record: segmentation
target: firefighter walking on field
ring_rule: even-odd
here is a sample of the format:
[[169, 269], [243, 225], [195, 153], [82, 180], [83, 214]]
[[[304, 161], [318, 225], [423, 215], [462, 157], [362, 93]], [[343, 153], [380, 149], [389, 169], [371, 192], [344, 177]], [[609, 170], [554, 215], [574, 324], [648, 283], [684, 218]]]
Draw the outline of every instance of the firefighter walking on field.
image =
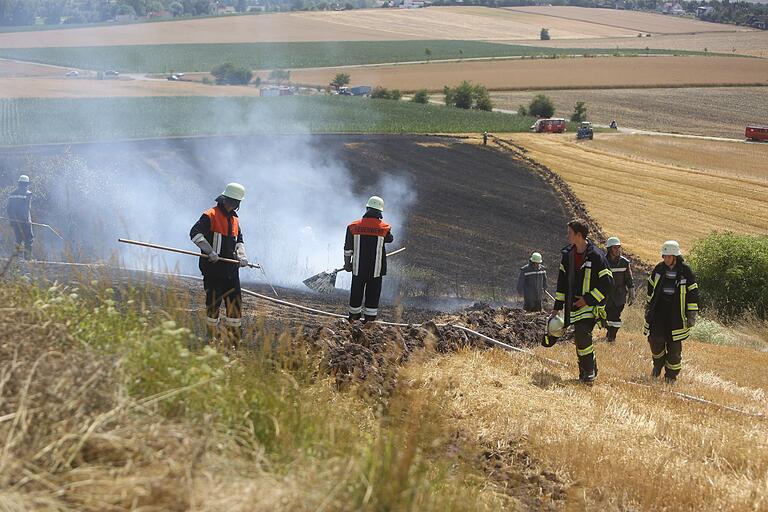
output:
[[[242, 301], [239, 274], [239, 268], [248, 265], [243, 237], [236, 211], [245, 195], [245, 188], [237, 183], [230, 183], [216, 199], [216, 206], [204, 212], [190, 231], [190, 238], [208, 258], [200, 258], [199, 268], [203, 275], [203, 281], [206, 298], [206, 318], [210, 340], [216, 339], [221, 321], [219, 317], [219, 311], [223, 302], [225, 314], [223, 321], [229, 341], [237, 348], [241, 337], [242, 313]], [[219, 262], [219, 258], [237, 259], [240, 265]]]
[[634, 302], [636, 296], [632, 273], [629, 259], [622, 255], [620, 239], [616, 237], [610, 237], [606, 242], [607, 259], [613, 278], [614, 285], [613, 290], [606, 299], [607, 342], [615, 342], [618, 330], [622, 327], [621, 317], [625, 304], [631, 306]]
[[519, 274], [517, 284], [517, 293], [523, 297], [525, 311], [542, 311], [542, 306], [543, 296], [547, 289], [547, 282], [546, 267], [542, 264], [543, 260], [541, 254], [537, 252], [533, 252], [527, 265], [521, 268]]
[[[561, 323], [564, 328], [573, 324], [579, 368], [579, 379], [585, 383], [593, 383], [598, 372], [592, 336], [592, 332], [598, 320], [605, 318], [605, 300], [613, 285], [613, 277], [604, 253], [588, 239], [589, 227], [585, 220], [575, 219], [568, 222], [567, 231], [569, 245], [562, 250], [562, 256], [558, 276], [554, 307], [549, 319], [548, 326], [564, 310]], [[544, 346], [552, 346], [557, 338], [548, 334], [544, 339]]]
[[383, 198], [372, 196], [366, 204], [366, 212], [361, 219], [354, 221], [347, 227], [344, 248], [344, 270], [352, 273], [352, 279], [349, 304], [349, 322], [358, 320], [363, 316], [364, 323], [368, 324], [376, 320], [382, 285], [382, 278], [387, 274], [387, 262], [385, 244], [393, 242], [393, 237], [390, 225], [382, 221], [384, 206]]
[[665, 369], [665, 380], [669, 383], [674, 383], [682, 367], [682, 342], [689, 337], [691, 328], [695, 325], [698, 308], [699, 291], [695, 275], [689, 265], [684, 262], [678, 241], [670, 240], [663, 244], [661, 252], [663, 261], [656, 265], [648, 279], [644, 333], [648, 336], [653, 361], [652, 376], [657, 379]]
[[33, 236], [31, 220], [31, 199], [32, 193], [29, 189], [30, 183], [30, 178], [26, 175], [20, 175], [18, 179], [17, 187], [9, 196], [6, 208], [6, 212], [16, 239], [16, 251], [22, 254], [25, 259], [30, 260], [32, 257]]

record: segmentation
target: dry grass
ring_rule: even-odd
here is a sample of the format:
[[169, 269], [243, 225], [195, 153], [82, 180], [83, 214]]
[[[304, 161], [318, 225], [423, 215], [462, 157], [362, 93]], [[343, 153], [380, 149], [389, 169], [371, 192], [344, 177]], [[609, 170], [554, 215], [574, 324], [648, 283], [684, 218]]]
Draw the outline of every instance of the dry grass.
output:
[[[444, 406], [444, 414], [481, 442], [495, 445], [522, 444], [530, 457], [569, 484], [567, 510], [764, 510], [768, 504], [768, 421], [682, 400], [665, 393], [665, 385], [652, 383], [650, 388], [621, 383], [623, 379], [647, 383], [651, 355], [644, 339], [638, 332], [641, 315], [639, 308], [632, 308], [628, 313], [630, 328], [621, 331], [617, 345], [597, 344], [600, 375], [594, 388], [575, 383], [575, 351], [571, 344], [537, 352], [569, 364], [569, 369], [561, 369], [524, 356], [496, 351], [481, 353], [467, 351], [407, 369], [415, 385], [434, 392]], [[768, 413], [768, 383], [759, 369], [768, 363], [768, 355], [748, 350], [686, 342], [683, 354], [684, 367], [676, 391], [692, 394], [757, 413]], [[756, 369], [747, 375], [734, 367]]]
[[[561, 175], [569, 184], [607, 234], [619, 236], [630, 251], [649, 262], [657, 262], [660, 244], [667, 239], [679, 239], [684, 251], [690, 249], [693, 242], [715, 230], [728, 230], [747, 233], [763, 233], [768, 225], [768, 213], [764, 206], [768, 200], [768, 169], [764, 165], [768, 146], [706, 141], [707, 150], [701, 150], [701, 155], [691, 154], [700, 151], [700, 146], [692, 141], [659, 137], [598, 134], [594, 144], [575, 143], [573, 135], [551, 136], [519, 133], [508, 137], [529, 150], [529, 156]], [[650, 148], [651, 157], [642, 156]], [[654, 155], [664, 162], [653, 161]], [[622, 145], [632, 151], [620, 149]]]
[[[768, 89], [761, 87], [720, 88], [634, 89], [604, 90], [565, 90], [502, 92], [493, 93], [492, 98], [497, 108], [515, 110], [521, 105], [528, 105], [534, 95], [540, 92], [550, 97], [556, 105], [556, 115], [567, 117], [572, 113], [576, 101], [586, 101], [590, 120], [607, 125], [612, 119], [616, 119], [620, 126], [653, 131], [670, 132], [732, 138], [743, 138], [745, 125], [768, 119], [768, 104], [765, 100]], [[697, 147], [690, 155], [711, 154], [712, 150], [708, 145], [693, 141]], [[612, 140], [611, 144], [617, 144], [618, 140]], [[634, 143], [642, 139], [631, 139]]]
[[17, 62], [10, 60], [0, 59], [0, 78], [14, 77], [45, 76], [61, 76], [64, 72], [61, 68], [43, 65]]
[[[92, 46], [107, 45], [220, 42], [261, 42], [444, 39], [493, 41], [538, 39], [540, 27], [549, 27], [554, 39], [571, 39], [616, 37], [633, 38], [638, 31], [649, 32], [683, 33], [697, 31], [723, 30], [723, 26], [689, 20], [622, 11], [579, 9], [561, 19], [542, 14], [478, 7], [434, 7], [421, 10], [376, 9], [335, 12], [304, 12], [218, 18], [117, 26], [0, 34], [0, 47]], [[604, 21], [595, 23], [595, 17]]]
[[[763, 31], [754, 31], [741, 32], [719, 32], [671, 35], [660, 35], [651, 37], [633, 38], [623, 38], [617, 37], [584, 39], [578, 41], [578, 46], [585, 48], [603, 48], [607, 49], [626, 48], [645, 49], [643, 48], [697, 51], [702, 51], [706, 49], [710, 52], [768, 57], [768, 35]], [[566, 48], [575, 46], [573, 41], [552, 39], [546, 46]], [[533, 46], [541, 46], [542, 42], [535, 38], [527, 42], [515, 41], [515, 44], [529, 44]], [[721, 27], [727, 27], [733, 30], [738, 28], [730, 25], [713, 25]]]
[[338, 72], [350, 73], [354, 84], [377, 85], [409, 91], [425, 88], [432, 91], [441, 91], [444, 85], [455, 85], [464, 80], [470, 80], [495, 90], [565, 88], [654, 87], [742, 84], [768, 84], [768, 61], [755, 59], [716, 57], [607, 57], [603, 58], [578, 58], [523, 60], [499, 60], [383, 66], [350, 67], [292, 71], [291, 78], [295, 83], [323, 86], [329, 83]]

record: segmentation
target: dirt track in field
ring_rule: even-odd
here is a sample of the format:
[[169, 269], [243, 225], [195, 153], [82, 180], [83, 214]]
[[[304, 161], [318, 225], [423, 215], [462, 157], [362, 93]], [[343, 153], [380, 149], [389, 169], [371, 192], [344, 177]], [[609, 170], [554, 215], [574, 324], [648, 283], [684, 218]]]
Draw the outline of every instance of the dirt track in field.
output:
[[[16, 61], [4, 59], [0, 59], [0, 78], [19, 77], [42, 76], [60, 76], [64, 74], [62, 68], [51, 66]], [[0, 85], [0, 93], [3, 91], [4, 87]]]
[[548, 26], [554, 39], [575, 40], [587, 38], [621, 37], [631, 38], [640, 32], [684, 33], [737, 30], [733, 27], [635, 12], [575, 8], [559, 18], [542, 13], [478, 7], [432, 7], [418, 10], [392, 9], [375, 9], [334, 12], [302, 12], [149, 23], [117, 26], [0, 34], [0, 48], [44, 47], [49, 46], [88, 46], [137, 44], [273, 42], [313, 41], [412, 40], [443, 39], [497, 41], [538, 39], [540, 29]]
[[618, 57], [584, 58], [522, 60], [497, 60], [388, 66], [351, 67], [292, 71], [291, 78], [293, 82], [310, 85], [327, 85], [339, 71], [350, 74], [353, 85], [376, 85], [410, 91], [426, 88], [431, 91], [441, 91], [444, 85], [455, 85], [466, 79], [484, 85], [489, 89], [500, 90], [557, 88], [660, 87], [739, 84], [744, 85], [768, 84], [768, 61], [759, 59], [716, 57]]

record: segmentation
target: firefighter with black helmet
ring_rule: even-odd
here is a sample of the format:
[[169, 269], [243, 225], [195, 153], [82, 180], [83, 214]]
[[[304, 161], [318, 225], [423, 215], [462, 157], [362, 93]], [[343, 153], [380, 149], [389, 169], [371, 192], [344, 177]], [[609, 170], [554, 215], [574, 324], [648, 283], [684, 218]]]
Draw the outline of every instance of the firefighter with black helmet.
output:
[[371, 196], [366, 205], [366, 211], [362, 218], [353, 222], [347, 227], [344, 248], [344, 270], [353, 274], [350, 293], [349, 308], [349, 321], [353, 322], [363, 317], [363, 322], [370, 325], [377, 317], [383, 278], [387, 272], [387, 262], [385, 244], [393, 242], [390, 225], [383, 221], [384, 200], [377, 196]]
[[[223, 321], [230, 343], [237, 347], [241, 337], [242, 313], [242, 303], [239, 268], [248, 265], [244, 242], [237, 211], [245, 194], [245, 188], [237, 183], [229, 183], [216, 199], [216, 206], [205, 211], [190, 231], [190, 238], [207, 257], [201, 257], [199, 267], [202, 274], [206, 300], [206, 317], [209, 335], [209, 339], [216, 339], [221, 321], [219, 317], [219, 311], [223, 302], [225, 311]], [[239, 265], [219, 262], [219, 258], [238, 259]]]
[[592, 334], [597, 321], [605, 318], [605, 300], [613, 285], [613, 277], [604, 253], [588, 238], [589, 225], [583, 219], [574, 219], [567, 223], [567, 233], [569, 244], [563, 249], [558, 276], [554, 307], [547, 323], [549, 334], [545, 336], [543, 344], [550, 347], [562, 334], [552, 336], [552, 324], [563, 324], [563, 331], [569, 325], [573, 325], [579, 368], [579, 379], [585, 383], [593, 383], [598, 372]]
[[689, 337], [691, 328], [695, 325], [698, 308], [699, 291], [696, 276], [688, 264], [684, 262], [679, 243], [670, 239], [662, 245], [661, 253], [663, 261], [657, 264], [648, 278], [644, 332], [648, 337], [652, 355], [652, 378], [660, 377], [663, 369], [667, 383], [674, 383], [682, 367], [682, 342]]
[[606, 297], [606, 313], [607, 335], [606, 341], [614, 343], [618, 331], [622, 326], [621, 317], [625, 304], [631, 306], [634, 302], [636, 296], [632, 273], [630, 260], [623, 255], [620, 239], [616, 237], [611, 237], [606, 241], [607, 259], [612, 273], [614, 284], [613, 291]]

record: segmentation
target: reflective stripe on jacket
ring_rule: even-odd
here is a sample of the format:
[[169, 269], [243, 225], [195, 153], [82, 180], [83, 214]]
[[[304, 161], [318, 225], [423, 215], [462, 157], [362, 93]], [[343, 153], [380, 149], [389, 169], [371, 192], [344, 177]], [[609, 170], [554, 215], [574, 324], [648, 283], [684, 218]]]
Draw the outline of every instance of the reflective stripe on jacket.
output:
[[618, 306], [624, 305], [626, 301], [628, 290], [634, 287], [633, 277], [630, 265], [630, 260], [622, 255], [618, 259], [613, 261], [608, 256], [607, 260], [613, 277], [613, 291], [608, 297], [608, 302]]
[[[562, 250], [562, 256], [558, 274], [557, 287], [555, 295], [555, 310], [565, 310], [564, 318], [566, 326], [582, 320], [605, 318], [605, 300], [607, 295], [611, 293], [613, 285], [613, 277], [604, 253], [588, 239], [584, 255], [584, 262], [580, 268], [575, 269], [574, 256], [576, 251], [574, 245], [569, 245]], [[583, 297], [587, 305], [575, 310], [571, 307], [579, 296]]]
[[387, 275], [387, 264], [386, 253], [384, 245], [393, 241], [390, 225], [384, 222], [374, 214], [367, 214], [363, 218], [353, 222], [347, 227], [344, 250], [345, 257], [352, 257], [353, 275], [368, 278], [376, 278]]
[[[690, 327], [688, 326], [687, 315], [688, 311], [698, 311], [699, 288], [694, 273], [688, 264], [679, 259], [676, 265], [672, 270], [662, 262], [657, 265], [650, 275], [647, 282], [646, 309], [646, 315], [644, 329], [644, 334], [648, 335], [650, 331], [650, 325], [655, 315], [663, 313], [670, 322], [669, 327], [674, 341], [682, 341], [690, 337]], [[672, 301], [662, 301], [660, 296], [664, 293], [660, 284], [668, 270], [675, 272], [674, 290], [672, 294]]]
[[544, 292], [547, 288], [547, 284], [546, 267], [541, 263], [538, 269], [534, 268], [533, 263], [529, 263], [520, 269], [517, 285], [517, 290], [518, 294], [523, 296], [525, 306], [539, 306], [543, 300]]
[[[223, 258], [236, 259], [235, 250], [237, 243], [243, 243], [243, 238], [237, 214], [233, 211], [228, 213], [222, 206], [218, 205], [204, 212], [190, 231], [190, 237], [194, 244], [204, 238], [218, 255]], [[214, 277], [232, 277], [238, 274], [239, 269], [238, 265], [217, 262], [212, 264], [207, 258], [200, 258], [199, 267], [203, 275]]]

